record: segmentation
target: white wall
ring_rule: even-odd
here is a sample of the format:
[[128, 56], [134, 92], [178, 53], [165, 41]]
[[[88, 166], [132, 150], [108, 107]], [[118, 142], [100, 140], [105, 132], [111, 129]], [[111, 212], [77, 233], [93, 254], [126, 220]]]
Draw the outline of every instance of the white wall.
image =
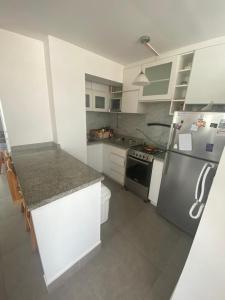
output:
[[225, 188], [224, 184], [225, 172], [225, 149], [224, 149], [214, 181], [210, 191], [207, 203], [190, 252], [184, 268], [172, 298], [172, 300], [198, 300], [202, 299], [207, 300], [213, 300], [211, 299], [221, 300], [225, 300], [225, 216]]
[[9, 139], [11, 146], [51, 141], [52, 135], [47, 86], [45, 62], [43, 42], [36, 40], [4, 30], [0, 30], [0, 96], [2, 103]]
[[64, 41], [53, 37], [49, 35], [49, 52], [51, 72], [56, 121], [58, 143], [62, 146], [61, 147], [85, 163], [87, 159], [86, 130], [85, 92], [85, 73], [86, 73], [115, 81], [122, 82], [123, 70], [123, 66], [91, 52]]

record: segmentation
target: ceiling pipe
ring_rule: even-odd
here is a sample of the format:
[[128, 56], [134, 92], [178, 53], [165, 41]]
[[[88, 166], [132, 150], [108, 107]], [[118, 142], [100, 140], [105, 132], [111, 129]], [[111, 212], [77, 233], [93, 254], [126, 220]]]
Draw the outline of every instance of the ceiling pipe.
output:
[[159, 56], [159, 54], [155, 49], [150, 43], [150, 37], [148, 36], [141, 36], [140, 38], [140, 42], [145, 45], [145, 46], [149, 48], [158, 56]]

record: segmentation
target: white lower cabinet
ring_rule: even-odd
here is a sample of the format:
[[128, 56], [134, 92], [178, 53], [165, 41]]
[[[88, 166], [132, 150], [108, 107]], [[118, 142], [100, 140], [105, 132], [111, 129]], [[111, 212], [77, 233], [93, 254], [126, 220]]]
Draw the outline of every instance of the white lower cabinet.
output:
[[162, 177], [163, 167], [164, 162], [162, 160], [154, 159], [152, 172], [150, 184], [149, 194], [148, 198], [154, 206], [157, 206], [158, 199], [160, 187]]
[[98, 171], [99, 172], [103, 172], [103, 144], [101, 143], [97, 144], [89, 145], [87, 147], [87, 164], [91, 167]]
[[125, 170], [127, 150], [119, 148], [115, 146], [103, 144], [103, 173], [122, 185], [124, 185]]
[[114, 146], [102, 143], [98, 143], [100, 144], [87, 145], [87, 164], [91, 167], [98, 171], [103, 173], [122, 185], [124, 185], [124, 181], [125, 173], [126, 162], [127, 150]]

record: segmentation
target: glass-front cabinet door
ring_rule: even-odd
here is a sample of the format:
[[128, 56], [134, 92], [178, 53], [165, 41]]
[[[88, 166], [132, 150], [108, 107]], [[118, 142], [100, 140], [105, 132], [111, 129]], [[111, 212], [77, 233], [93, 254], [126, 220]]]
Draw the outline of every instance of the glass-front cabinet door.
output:
[[141, 88], [141, 101], [167, 100], [171, 100], [172, 98], [173, 85], [175, 84], [175, 70], [176, 72], [175, 63], [175, 59], [163, 59], [153, 63], [144, 65], [143, 70], [148, 78], [150, 82], [149, 84]]
[[93, 99], [92, 90], [88, 89], [86, 89], [85, 94], [85, 100], [86, 110], [89, 111], [93, 110]]
[[109, 102], [109, 98], [107, 93], [105, 92], [98, 91], [94, 91], [93, 94], [93, 110], [96, 111], [108, 111]]

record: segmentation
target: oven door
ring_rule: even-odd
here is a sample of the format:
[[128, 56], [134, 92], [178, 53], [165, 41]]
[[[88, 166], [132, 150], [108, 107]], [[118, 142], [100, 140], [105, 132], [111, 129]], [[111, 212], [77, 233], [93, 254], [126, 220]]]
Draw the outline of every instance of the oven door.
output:
[[126, 172], [125, 183], [125, 187], [140, 197], [144, 199], [145, 202], [148, 202], [148, 194], [149, 190], [150, 180], [152, 169], [152, 162], [145, 162], [141, 160], [128, 156], [127, 159]]
[[126, 177], [131, 180], [145, 187], [149, 187], [150, 180], [152, 168], [152, 163], [147, 162], [128, 156], [127, 160], [126, 171]]

